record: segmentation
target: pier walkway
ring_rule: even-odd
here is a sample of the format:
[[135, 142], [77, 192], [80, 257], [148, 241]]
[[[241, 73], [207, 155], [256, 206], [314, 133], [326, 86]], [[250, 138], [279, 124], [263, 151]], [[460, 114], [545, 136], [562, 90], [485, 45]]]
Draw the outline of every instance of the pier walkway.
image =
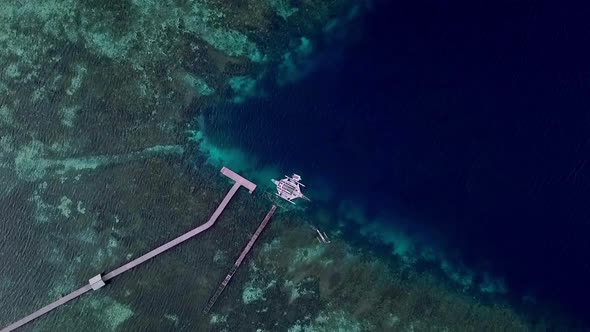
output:
[[235, 273], [250, 250], [253, 246], [255, 242], [262, 232], [266, 226], [273, 215], [277, 207], [276, 205], [272, 205], [271, 209], [269, 211], [266, 216], [261, 223], [256, 231], [252, 236], [248, 243], [234, 264], [232, 268], [209, 301], [203, 312], [208, 313], [211, 309], [225, 288], [228, 284]]
[[196, 228], [168, 242], [104, 275], [98, 275], [90, 279], [88, 284], [59, 299], [12, 324], [0, 330], [0, 332], [7, 332], [12, 331], [55, 309], [64, 304], [82, 295], [91, 290], [97, 290], [104, 286], [105, 282], [176, 246], [213, 226], [216, 221], [234, 195], [241, 186], [245, 187], [251, 193], [255, 190], [256, 185], [236, 173], [225, 167], [223, 167], [220, 172], [231, 179], [235, 182], [230, 190], [207, 222]]

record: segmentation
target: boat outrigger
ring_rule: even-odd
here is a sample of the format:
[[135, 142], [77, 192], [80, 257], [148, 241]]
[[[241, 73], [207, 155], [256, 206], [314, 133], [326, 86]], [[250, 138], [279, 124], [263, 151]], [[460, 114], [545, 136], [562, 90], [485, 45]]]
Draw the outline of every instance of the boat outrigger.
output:
[[300, 198], [310, 201], [301, 191], [301, 187], [305, 187], [306, 186], [299, 182], [301, 180], [301, 176], [294, 173], [291, 177], [287, 176], [283, 179], [279, 181], [273, 179], [271, 180], [276, 186], [278, 192], [274, 194], [290, 203], [295, 204], [293, 200]]
[[[301, 183], [301, 176], [297, 174], [294, 174], [290, 177], [285, 174], [285, 178], [279, 181], [272, 179], [271, 180], [276, 186], [276, 192], [274, 196], [278, 197], [292, 204], [290, 209], [283, 206], [283, 208], [289, 210], [295, 208], [293, 205], [297, 205], [293, 201], [298, 198], [301, 198], [305, 200], [310, 201], [310, 199], [304, 195], [301, 191], [301, 187], [305, 187], [305, 185]], [[319, 230], [317, 227], [311, 226], [316, 234], [316, 238], [320, 243], [327, 244], [331, 243], [330, 239], [326, 233]], [[274, 197], [269, 193], [268, 198]]]

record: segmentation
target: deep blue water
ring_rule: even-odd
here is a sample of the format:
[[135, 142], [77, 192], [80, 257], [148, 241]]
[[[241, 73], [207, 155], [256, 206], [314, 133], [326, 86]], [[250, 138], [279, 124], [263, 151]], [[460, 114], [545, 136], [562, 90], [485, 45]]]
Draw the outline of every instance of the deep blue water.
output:
[[310, 188], [309, 195], [314, 196], [311, 184], [326, 181], [335, 193], [330, 200], [347, 196], [359, 198], [373, 216], [389, 211], [440, 233], [451, 247], [460, 252], [465, 263], [473, 268], [484, 267], [505, 278], [511, 293], [516, 296], [532, 293], [539, 298], [559, 303], [583, 316], [590, 296], [590, 168], [590, 24], [590, 7], [576, 8], [570, 3], [542, 3], [479, 5], [471, 3], [453, 4], [446, 2], [404, 2], [400, 4], [379, 4], [374, 12], [366, 18], [362, 38], [346, 49], [326, 52], [331, 56], [324, 65], [301, 82], [283, 89], [270, 87], [270, 96], [210, 112], [207, 121], [218, 144], [237, 146], [259, 158], [262, 164], [278, 165], [281, 170], [301, 172]]

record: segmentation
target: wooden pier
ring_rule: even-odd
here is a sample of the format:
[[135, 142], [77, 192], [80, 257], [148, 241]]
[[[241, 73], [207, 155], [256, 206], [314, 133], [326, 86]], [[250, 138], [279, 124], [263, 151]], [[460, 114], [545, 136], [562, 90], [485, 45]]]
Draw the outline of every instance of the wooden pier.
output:
[[59, 299], [12, 324], [0, 330], [0, 332], [7, 332], [12, 331], [55, 309], [64, 304], [82, 295], [91, 290], [97, 290], [104, 286], [105, 282], [139, 265], [152, 258], [153, 258], [210, 228], [216, 221], [239, 188], [243, 186], [251, 193], [255, 190], [256, 185], [234, 172], [223, 166], [221, 173], [231, 179], [235, 182], [230, 190], [207, 222], [200, 226], [168, 242], [104, 275], [97, 275], [90, 279], [88, 284]]
[[215, 303], [225, 288], [228, 284], [235, 273], [250, 250], [253, 246], [255, 242], [262, 232], [266, 226], [273, 215], [277, 207], [276, 205], [273, 205], [263, 220], [234, 264], [232, 268], [209, 301], [203, 312], [208, 313]]

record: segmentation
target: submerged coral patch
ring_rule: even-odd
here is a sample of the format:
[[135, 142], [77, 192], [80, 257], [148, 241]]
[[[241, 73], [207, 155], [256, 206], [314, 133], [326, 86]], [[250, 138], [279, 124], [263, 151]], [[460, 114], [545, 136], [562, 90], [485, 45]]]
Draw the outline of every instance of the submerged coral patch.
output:
[[104, 323], [112, 330], [116, 330], [120, 325], [131, 317], [132, 317], [134, 313], [132, 309], [127, 305], [122, 304], [110, 298], [106, 297], [100, 300], [91, 301], [91, 306], [96, 309], [100, 309]]
[[46, 173], [47, 164], [41, 157], [44, 153], [44, 147], [42, 143], [38, 141], [34, 141], [23, 147], [18, 151], [14, 161], [15, 165], [15, 169], [18, 176], [20, 178], [27, 181], [34, 181], [42, 178]]
[[79, 111], [80, 111], [80, 107], [78, 106], [73, 106], [71, 107], [64, 107], [60, 109], [60, 113], [62, 117], [62, 124], [67, 127], [74, 127], [75, 120]]
[[15, 123], [13, 112], [7, 105], [1, 105], [0, 108], [0, 124], [4, 126], [13, 126]]
[[267, 0], [271, 7], [276, 13], [279, 16], [286, 20], [291, 16], [299, 11], [299, 9], [290, 5], [291, 1], [289, 0]]
[[258, 85], [256, 80], [250, 77], [244, 76], [238, 76], [234, 77], [230, 77], [229, 84], [234, 93], [233, 102], [236, 103], [242, 103], [248, 99], [255, 96], [261, 96], [262, 92], [258, 90]]
[[279, 85], [283, 85], [301, 80], [315, 68], [318, 64], [313, 60], [314, 50], [312, 41], [306, 37], [300, 37], [298, 41], [293, 42], [294, 46], [292, 50], [285, 52], [282, 57], [282, 61], [278, 66], [277, 82]]
[[62, 196], [60, 200], [60, 204], [56, 208], [61, 212], [61, 215], [67, 218], [69, 218], [71, 214], [71, 210], [72, 200], [65, 196]]
[[367, 327], [363, 328], [363, 324], [356, 320], [352, 319], [350, 314], [342, 311], [335, 312], [320, 312], [316, 318], [310, 324], [304, 324], [298, 323], [288, 329], [289, 332], [329, 332], [336, 331], [341, 332], [359, 332], [367, 330]]
[[260, 300], [264, 300], [264, 292], [261, 288], [257, 287], [250, 286], [246, 286], [243, 291], [242, 294], [242, 300], [244, 304], [249, 304], [255, 301]]

